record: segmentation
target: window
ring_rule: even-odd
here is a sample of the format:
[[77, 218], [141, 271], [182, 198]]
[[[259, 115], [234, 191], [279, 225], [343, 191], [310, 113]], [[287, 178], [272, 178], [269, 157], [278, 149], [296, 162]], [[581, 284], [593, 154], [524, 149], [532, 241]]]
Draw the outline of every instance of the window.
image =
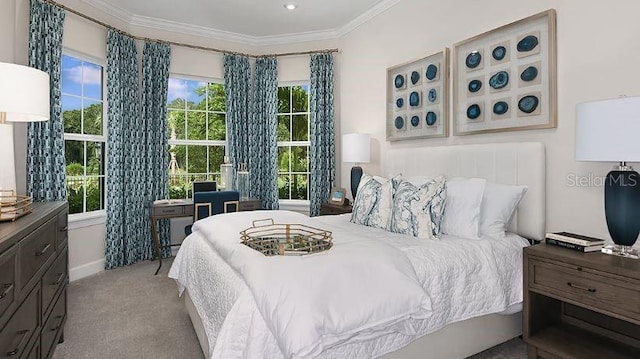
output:
[[62, 90], [61, 101], [64, 132], [68, 201], [70, 214], [75, 214], [100, 210], [105, 208], [104, 194], [105, 190], [105, 176], [104, 165], [105, 161], [106, 139], [105, 133], [106, 129], [105, 112], [103, 97], [103, 66], [78, 56], [65, 53], [62, 57]]
[[167, 104], [169, 155], [169, 198], [190, 198], [192, 181], [217, 180], [219, 176], [219, 169], [224, 159], [226, 140], [226, 114], [224, 84], [217, 82], [210, 82], [185, 78], [171, 77], [169, 81]]
[[308, 184], [309, 180], [309, 121], [310, 117], [309, 110], [309, 86], [305, 84], [298, 86], [278, 86], [278, 124], [277, 131], [278, 151], [279, 173], [278, 184], [279, 198], [287, 200], [308, 200], [309, 196]]

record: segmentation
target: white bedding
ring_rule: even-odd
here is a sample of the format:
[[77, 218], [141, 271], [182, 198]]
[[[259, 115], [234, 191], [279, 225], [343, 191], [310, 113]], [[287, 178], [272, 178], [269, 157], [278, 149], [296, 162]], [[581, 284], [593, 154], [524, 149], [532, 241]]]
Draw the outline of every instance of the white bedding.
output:
[[[187, 288], [203, 322], [209, 341], [211, 358], [285, 358], [284, 352], [301, 356], [337, 357], [376, 357], [398, 349], [421, 336], [435, 331], [450, 323], [482, 315], [501, 312], [522, 300], [522, 247], [527, 246], [527, 241], [515, 235], [508, 235], [506, 239], [487, 239], [477, 240], [446, 237], [438, 241], [420, 240], [350, 223], [349, 215], [317, 217], [312, 219], [290, 212], [258, 211], [238, 214], [218, 215], [197, 224], [192, 235], [186, 238], [168, 275], [177, 280], [181, 291]], [[415, 308], [415, 300], [408, 303], [414, 305], [400, 321], [389, 321], [363, 332], [347, 330], [347, 335], [324, 335], [329, 331], [362, 323], [362, 317], [349, 318], [327, 317], [334, 320], [326, 326], [315, 327], [303, 336], [288, 335], [288, 331], [304, 325], [308, 320], [301, 316], [290, 322], [285, 319], [296, 311], [287, 312], [281, 305], [278, 311], [269, 312], [268, 308], [276, 308], [277, 294], [270, 294], [270, 286], [260, 284], [255, 273], [245, 282], [237, 272], [249, 273], [266, 267], [254, 266], [242, 255], [234, 254], [234, 247], [238, 240], [238, 231], [250, 226], [253, 219], [274, 218], [278, 223], [312, 221], [316, 226], [334, 231], [335, 246], [328, 253], [311, 256], [330, 258], [329, 254], [349, 254], [353, 262], [365, 259], [371, 263], [372, 257], [363, 258], [356, 250], [363, 244], [378, 248], [394, 247], [389, 251], [400, 253], [412, 267], [409, 271], [427, 296], [428, 303], [421, 296], [419, 308]], [[386, 292], [401, 301], [408, 296], [397, 288]], [[212, 242], [203, 236], [203, 231], [223, 239]], [[231, 267], [219, 254], [222, 251], [231, 262]], [[236, 223], [240, 229], [226, 226], [220, 224]], [[416, 289], [409, 284], [402, 283], [410, 292]], [[327, 291], [322, 298], [331, 300], [331, 292]], [[294, 219], [288, 221], [278, 220], [281, 216]], [[316, 296], [322, 288], [318, 285], [314, 290]], [[278, 291], [290, 290], [279, 284]], [[293, 296], [300, 296], [305, 293], [293, 291]], [[253, 298], [256, 293], [260, 296], [258, 302]], [[384, 317], [387, 313], [372, 313]], [[277, 340], [272, 332], [280, 333]], [[269, 318], [269, 326], [262, 316]], [[336, 276], [341, 269], [336, 265]], [[357, 300], [344, 305], [354, 305]]]

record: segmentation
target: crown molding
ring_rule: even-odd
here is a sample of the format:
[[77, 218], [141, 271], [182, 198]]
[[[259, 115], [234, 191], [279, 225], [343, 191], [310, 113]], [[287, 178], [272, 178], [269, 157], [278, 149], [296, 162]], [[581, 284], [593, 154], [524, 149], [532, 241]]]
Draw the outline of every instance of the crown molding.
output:
[[130, 12], [118, 6], [109, 3], [103, 0], [79, 0], [82, 2], [92, 7], [105, 14], [118, 19], [130, 25], [134, 15]]
[[238, 44], [257, 47], [336, 39], [347, 34], [398, 3], [402, 0], [384, 0], [340, 28], [317, 31], [268, 36], [254, 36], [237, 33], [201, 26], [161, 19], [136, 15], [120, 7], [110, 4], [103, 0], [80, 0], [100, 11], [126, 22], [131, 26], [135, 26], [167, 31], [237, 43]]

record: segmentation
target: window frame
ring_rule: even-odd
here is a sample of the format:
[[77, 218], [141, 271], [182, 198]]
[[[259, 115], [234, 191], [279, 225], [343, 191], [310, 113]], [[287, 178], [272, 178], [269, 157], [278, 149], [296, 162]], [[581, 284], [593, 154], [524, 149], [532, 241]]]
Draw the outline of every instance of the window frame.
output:
[[[228, 145], [227, 132], [228, 128], [226, 124], [227, 112], [225, 103], [225, 111], [193, 110], [186, 108], [182, 109], [170, 108], [167, 101], [167, 129], [169, 130], [168, 118], [170, 110], [181, 110], [185, 112], [185, 130], [188, 130], [188, 118], [186, 115], [190, 112], [199, 112], [219, 114], [224, 114], [225, 120], [225, 140], [209, 140], [177, 139], [173, 140], [169, 139], [167, 143], [170, 151], [171, 146], [199, 146], [207, 148], [207, 166], [210, 172], [204, 173], [194, 173], [197, 175], [203, 175], [216, 177], [220, 175], [220, 170], [219, 168], [212, 172], [210, 170], [209, 152], [208, 148], [212, 146], [224, 147], [224, 156], [228, 156]], [[219, 84], [224, 86], [224, 79], [215, 78], [206, 76], [198, 76], [171, 72], [169, 75], [169, 80], [174, 79], [203, 82], [210, 84]], [[188, 170], [188, 147], [184, 165], [186, 176], [193, 175]], [[186, 199], [190, 199], [193, 195], [188, 189]], [[209, 129], [209, 121], [206, 121], [206, 132], [208, 135]], [[188, 131], [185, 131], [186, 138]], [[226, 91], [225, 93], [225, 101], [226, 99]]]
[[[69, 214], [70, 229], [74, 229], [79, 228], [106, 223], [106, 211], [107, 203], [106, 198], [108, 145], [108, 114], [107, 88], [106, 84], [107, 76], [106, 59], [102, 59], [67, 47], [63, 47], [61, 56], [68, 55], [84, 62], [89, 62], [102, 67], [102, 135], [78, 134], [64, 132], [64, 119], [62, 120], [63, 126], [63, 141], [74, 141], [82, 141], [84, 144], [84, 162], [83, 166], [86, 174], [86, 142], [99, 142], [103, 143], [103, 151], [104, 155], [103, 168], [103, 175], [96, 176], [104, 179], [104, 185], [102, 194], [104, 202], [104, 208], [99, 210], [85, 211], [79, 213]], [[86, 210], [86, 188], [84, 188], [83, 205], [83, 210]], [[84, 99], [84, 92], [79, 96], [72, 94], [65, 94], [68, 96]], [[95, 175], [84, 175], [80, 176], [70, 176], [85, 179], [89, 177], [96, 177]], [[62, 100], [63, 91], [61, 85], [60, 95]], [[66, 173], [66, 166], [65, 168], [65, 177], [67, 181], [69, 177]], [[82, 129], [84, 129], [84, 121], [81, 122]], [[98, 100], [87, 97], [87, 99], [94, 100]], [[62, 117], [63, 111], [60, 112]]]
[[[276, 113], [276, 121], [279, 115], [287, 115], [291, 116], [291, 122], [294, 115], [308, 115], [307, 137], [307, 141], [277, 141], [277, 148], [284, 147], [300, 147], [305, 146], [308, 148], [307, 153], [307, 172], [296, 172], [292, 171], [286, 172], [288, 175], [303, 174], [307, 174], [307, 199], [291, 199], [291, 186], [289, 189], [289, 199], [279, 199], [279, 202], [281, 209], [299, 211], [301, 210], [308, 211], [310, 203], [310, 189], [309, 185], [310, 181], [310, 165], [309, 161], [310, 157], [310, 134], [311, 130], [310, 117], [310, 91], [309, 94], [306, 112], [298, 112]], [[278, 81], [278, 88], [283, 87], [308, 86], [310, 89], [310, 80], [298, 80], [294, 81]], [[293, 123], [290, 122], [290, 131], [293, 131]], [[278, 169], [278, 178], [282, 172]], [[290, 105], [292, 99], [290, 94]]]

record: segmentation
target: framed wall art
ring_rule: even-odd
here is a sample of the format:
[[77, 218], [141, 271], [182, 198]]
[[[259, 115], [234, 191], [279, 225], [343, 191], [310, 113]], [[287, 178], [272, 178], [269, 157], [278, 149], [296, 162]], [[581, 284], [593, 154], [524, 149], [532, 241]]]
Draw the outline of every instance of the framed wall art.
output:
[[556, 11], [551, 9], [482, 34], [455, 44], [453, 54], [453, 119], [454, 135], [462, 135], [492, 132], [553, 128], [557, 126], [556, 61]]
[[387, 140], [392, 141], [411, 139], [448, 136], [449, 113], [449, 51], [447, 47], [443, 51], [412, 62], [392, 67], [387, 70], [387, 111], [386, 126]]

